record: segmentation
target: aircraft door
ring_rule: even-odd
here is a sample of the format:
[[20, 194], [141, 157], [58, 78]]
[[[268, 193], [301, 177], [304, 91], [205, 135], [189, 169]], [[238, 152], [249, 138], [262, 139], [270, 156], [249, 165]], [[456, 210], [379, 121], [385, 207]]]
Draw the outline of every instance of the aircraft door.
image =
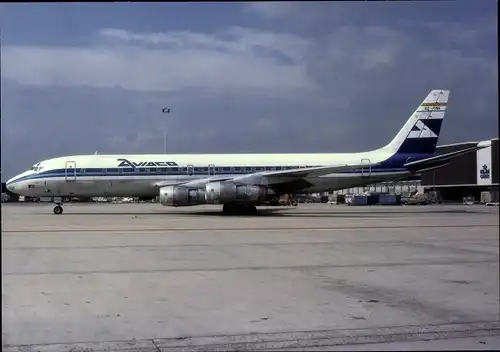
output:
[[188, 165], [187, 168], [187, 175], [189, 176], [193, 176], [194, 174], [194, 166], [192, 165]]
[[370, 159], [364, 158], [365, 159], [361, 159], [361, 166], [362, 164], [361, 171], [361, 176], [364, 177], [370, 177], [371, 175], [371, 163]]
[[65, 164], [65, 180], [68, 181], [76, 181], [76, 162], [74, 161], [67, 161]]
[[208, 167], [210, 177], [211, 176], [215, 175], [215, 165], [211, 164]]

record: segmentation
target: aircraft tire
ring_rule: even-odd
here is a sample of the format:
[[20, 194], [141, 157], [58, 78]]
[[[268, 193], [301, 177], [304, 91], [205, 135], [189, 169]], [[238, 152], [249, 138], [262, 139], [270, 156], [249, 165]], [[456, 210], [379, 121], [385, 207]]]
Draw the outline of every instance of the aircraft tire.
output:
[[63, 213], [63, 208], [59, 205], [58, 205], [54, 207], [53, 211], [55, 215], [59, 215]]

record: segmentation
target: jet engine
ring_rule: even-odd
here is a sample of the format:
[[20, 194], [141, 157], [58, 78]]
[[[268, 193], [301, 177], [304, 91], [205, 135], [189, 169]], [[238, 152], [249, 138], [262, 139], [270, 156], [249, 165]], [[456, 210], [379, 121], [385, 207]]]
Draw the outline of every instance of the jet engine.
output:
[[202, 189], [191, 188], [179, 186], [165, 186], [160, 188], [159, 195], [159, 200], [161, 205], [168, 206], [190, 206], [204, 204], [206, 203], [205, 198], [205, 191]]
[[233, 182], [211, 182], [206, 185], [205, 190], [205, 195], [206, 203], [211, 204], [225, 204], [238, 202], [253, 203], [259, 203], [267, 200], [270, 196], [274, 196], [275, 194], [270, 188], [258, 185], [238, 185]]

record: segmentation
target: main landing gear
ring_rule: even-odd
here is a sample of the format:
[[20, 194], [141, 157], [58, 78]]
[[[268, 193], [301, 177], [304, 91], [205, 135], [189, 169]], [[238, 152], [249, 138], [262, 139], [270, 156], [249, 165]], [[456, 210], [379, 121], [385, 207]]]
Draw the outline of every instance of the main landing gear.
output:
[[256, 214], [257, 212], [255, 205], [251, 204], [244, 204], [246, 203], [240, 204], [234, 203], [232, 204], [224, 204], [223, 207], [223, 213], [229, 215], [229, 214], [234, 215], [243, 215]]
[[54, 208], [53, 210], [54, 214], [59, 215], [63, 213], [63, 207], [59, 204], [57, 204]]

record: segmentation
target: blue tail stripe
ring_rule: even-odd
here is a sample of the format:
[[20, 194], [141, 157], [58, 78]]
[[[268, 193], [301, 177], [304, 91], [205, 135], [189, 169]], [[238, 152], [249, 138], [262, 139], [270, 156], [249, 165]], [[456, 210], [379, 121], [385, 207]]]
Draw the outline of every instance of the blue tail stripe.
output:
[[432, 131], [438, 136], [439, 136], [443, 120], [444, 119], [426, 119], [421, 121]]
[[401, 145], [396, 154], [427, 154], [427, 158], [430, 154], [434, 154], [436, 148], [437, 142], [437, 138], [417, 138], [413, 139], [407, 138]]
[[[443, 120], [444, 119], [421, 119], [416, 122], [421, 121], [425, 126], [437, 136], [435, 137], [422, 137], [412, 138], [408, 136], [397, 150], [397, 154], [428, 154], [426, 157], [429, 157], [429, 153], [434, 155], [437, 144]], [[418, 131], [422, 130], [416, 124], [413, 126], [412, 131]]]

